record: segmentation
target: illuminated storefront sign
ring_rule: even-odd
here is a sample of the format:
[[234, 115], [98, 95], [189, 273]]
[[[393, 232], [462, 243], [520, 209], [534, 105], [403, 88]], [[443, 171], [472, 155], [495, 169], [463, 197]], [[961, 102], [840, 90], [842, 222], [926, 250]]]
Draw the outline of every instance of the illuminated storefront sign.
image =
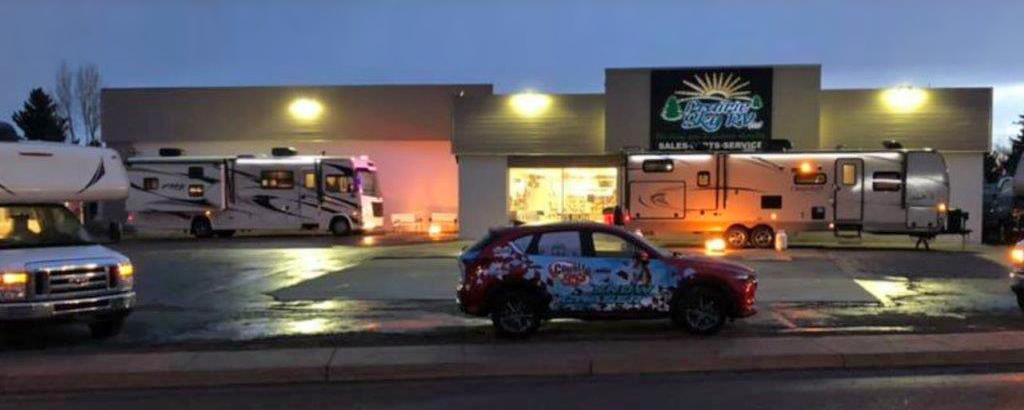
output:
[[754, 151], [761, 150], [770, 138], [771, 97], [773, 72], [771, 68], [718, 68], [708, 69], [653, 70], [651, 74], [651, 148], [655, 150], [735, 150]]
[[603, 216], [602, 209], [617, 205], [617, 168], [611, 167], [579, 168], [563, 168], [546, 167], [542, 168], [509, 168], [508, 206], [510, 219], [528, 223], [578, 220], [601, 221]]

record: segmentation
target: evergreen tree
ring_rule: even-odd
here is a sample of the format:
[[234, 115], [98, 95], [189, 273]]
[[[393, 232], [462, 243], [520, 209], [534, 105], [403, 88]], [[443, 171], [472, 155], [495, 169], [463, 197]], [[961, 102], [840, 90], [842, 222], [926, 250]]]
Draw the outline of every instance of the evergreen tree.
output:
[[1021, 128], [1016, 136], [1012, 136], [1010, 139], [1010, 152], [1006, 160], [1005, 167], [1007, 175], [1013, 176], [1024, 151], [1024, 114], [1020, 114], [1018, 120], [1013, 123], [1022, 127]]
[[35, 88], [30, 93], [29, 98], [24, 104], [22, 109], [12, 115], [12, 120], [22, 131], [25, 138], [29, 140], [37, 140], [57, 142], [62, 142], [66, 140], [67, 121], [57, 114], [57, 107], [52, 98], [40, 88]]
[[673, 95], [668, 98], [662, 110], [661, 114], [661, 118], [667, 121], [678, 121], [682, 119], [682, 109], [679, 102], [678, 98]]

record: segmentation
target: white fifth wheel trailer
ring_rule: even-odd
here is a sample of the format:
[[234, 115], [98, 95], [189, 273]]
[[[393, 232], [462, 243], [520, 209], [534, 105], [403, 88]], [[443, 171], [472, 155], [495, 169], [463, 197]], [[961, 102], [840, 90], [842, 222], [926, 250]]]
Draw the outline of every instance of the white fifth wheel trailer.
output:
[[839, 151], [835, 152], [696, 153], [690, 154], [647, 153], [627, 154], [624, 189], [626, 225], [648, 235], [683, 233], [721, 232], [730, 247], [772, 247], [776, 231], [834, 231], [837, 236], [858, 236], [862, 233], [911, 235], [924, 242], [941, 233], [962, 233], [965, 214], [949, 209], [949, 180], [943, 156], [933, 150], [889, 150], [872, 152]]
[[383, 202], [377, 180], [375, 164], [366, 157], [346, 157], [294, 155], [292, 151], [274, 149], [278, 155], [270, 157], [232, 156], [188, 156], [136, 157], [126, 161], [131, 190], [127, 203], [128, 225], [138, 230], [177, 231], [190, 233], [198, 237], [231, 236], [238, 230], [266, 231], [279, 230], [323, 230], [339, 235], [377, 229], [383, 226]]
[[0, 322], [30, 322], [56, 320], [77, 320], [87, 322], [95, 337], [109, 337], [120, 331], [123, 321], [135, 305], [134, 269], [128, 257], [95, 243], [76, 217], [66, 206], [69, 202], [122, 200], [128, 196], [128, 184], [121, 159], [114, 150], [53, 143], [29, 142], [0, 143]]

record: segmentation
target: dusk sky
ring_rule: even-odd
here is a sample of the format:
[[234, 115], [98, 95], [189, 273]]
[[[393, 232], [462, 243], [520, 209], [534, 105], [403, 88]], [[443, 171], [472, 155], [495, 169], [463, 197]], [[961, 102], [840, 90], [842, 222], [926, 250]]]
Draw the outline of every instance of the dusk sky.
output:
[[624, 67], [821, 63], [824, 88], [884, 87], [905, 84], [921, 86], [990, 86], [995, 88], [994, 139], [1001, 142], [1016, 129], [1011, 123], [1024, 109], [1024, 2], [1018, 1], [673, 1], [614, 2], [556, 1], [234, 1], [0, 0], [0, 57], [0, 120], [7, 122], [34, 86], [52, 89], [58, 63], [98, 63], [106, 87], [365, 84], [392, 83], [493, 83], [498, 93], [528, 89], [550, 92], [603, 92], [604, 67]]

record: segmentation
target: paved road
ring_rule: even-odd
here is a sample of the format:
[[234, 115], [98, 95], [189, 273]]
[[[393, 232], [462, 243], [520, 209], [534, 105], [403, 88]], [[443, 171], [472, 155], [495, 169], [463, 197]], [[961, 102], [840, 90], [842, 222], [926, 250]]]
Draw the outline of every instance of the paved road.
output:
[[584, 409], [651, 409], [655, 408], [736, 409], [1009, 409], [1024, 408], [1023, 373], [993, 370], [953, 368], [924, 370], [781, 372], [680, 375], [645, 375], [605, 377], [547, 378], [507, 378], [347, 384], [328, 384], [266, 387], [205, 388], [36, 395], [5, 395], [0, 409], [37, 409], [64, 408], [113, 410], [143, 408], [151, 410], [165, 409], [246, 408], [275, 409], [333, 408], [374, 409]]
[[[119, 338], [101, 342], [89, 340], [85, 326], [51, 326], [22, 332], [13, 345], [24, 348], [111, 349], [216, 345], [236, 342], [278, 345], [317, 345], [491, 341], [487, 320], [459, 315], [452, 302], [452, 287], [456, 280], [454, 256], [464, 244], [453, 242], [411, 243], [408, 237], [380, 237], [369, 243], [358, 237], [295, 236], [194, 240], [144, 240], [117, 244], [137, 265], [140, 306]], [[721, 337], [801, 333], [914, 332], [954, 332], [976, 330], [1016, 330], [1024, 327], [1024, 320], [1006, 286], [1003, 249], [979, 248], [971, 252], [934, 251], [930, 252], [865, 246], [849, 249], [813, 247], [792, 249], [782, 256], [770, 251], [742, 251], [724, 256], [755, 267], [761, 275], [759, 314], [727, 327]], [[560, 319], [545, 327], [538, 340], [565, 340], [687, 337], [664, 320], [591, 323]]]

